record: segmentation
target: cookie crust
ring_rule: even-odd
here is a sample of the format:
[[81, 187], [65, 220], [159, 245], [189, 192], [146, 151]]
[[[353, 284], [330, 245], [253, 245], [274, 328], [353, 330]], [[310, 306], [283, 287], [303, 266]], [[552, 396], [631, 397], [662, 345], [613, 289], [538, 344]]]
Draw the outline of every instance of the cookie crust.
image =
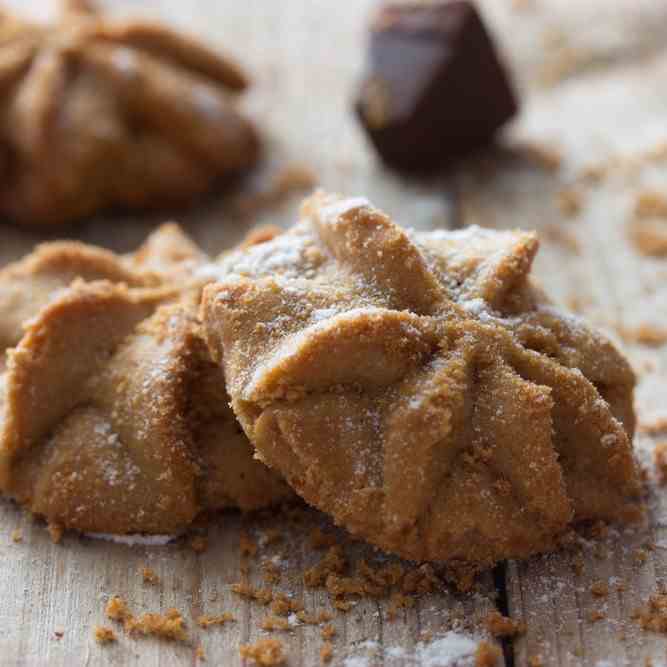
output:
[[634, 423], [632, 395], [635, 378], [629, 365], [609, 341], [572, 316], [559, 312], [530, 280], [530, 267], [539, 244], [534, 234], [470, 228], [462, 231], [406, 232], [363, 199], [345, 199], [318, 193], [304, 204], [300, 221], [291, 231], [258, 248], [235, 252], [223, 261], [231, 275], [224, 283], [206, 287], [201, 312], [211, 354], [223, 365], [234, 410], [263, 461], [280, 472], [300, 495], [357, 535], [408, 559], [442, 561], [460, 572], [475, 572], [501, 559], [521, 557], [555, 548], [574, 522], [585, 520], [629, 520], [637, 516], [640, 485], [631, 445]]

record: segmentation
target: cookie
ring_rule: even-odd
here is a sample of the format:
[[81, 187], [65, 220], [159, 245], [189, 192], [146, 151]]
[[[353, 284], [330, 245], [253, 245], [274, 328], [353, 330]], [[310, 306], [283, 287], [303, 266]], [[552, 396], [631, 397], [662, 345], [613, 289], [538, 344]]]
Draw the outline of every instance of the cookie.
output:
[[0, 85], [3, 95], [0, 107], [0, 171], [2, 178], [0, 213], [20, 224], [54, 225], [78, 219], [109, 207], [148, 208], [186, 201], [210, 188], [215, 181], [231, 178], [251, 167], [259, 157], [259, 142], [254, 126], [238, 111], [235, 99], [248, 85], [247, 78], [233, 61], [212, 51], [192, 39], [159, 24], [143, 20], [118, 20], [104, 17], [91, 3], [64, 1], [61, 16], [50, 25], [31, 23], [4, 10], [0, 15]]
[[231, 411], [220, 367], [210, 359], [196, 316], [202, 280], [194, 274], [208, 259], [176, 226], [166, 226], [157, 231], [135, 254], [120, 257], [102, 249], [69, 242], [43, 245], [31, 255], [0, 272], [0, 337], [4, 346], [16, 346], [6, 351], [7, 367], [0, 374], [0, 490], [52, 524], [85, 532], [171, 534], [183, 531], [198, 515], [231, 506], [250, 511], [288, 498], [292, 493], [279, 477], [253, 458], [253, 451]]
[[585, 520], [631, 520], [639, 515], [640, 484], [631, 444], [634, 427], [632, 400], [635, 378], [629, 365], [608, 340], [574, 317], [558, 311], [529, 277], [539, 240], [532, 233], [471, 228], [455, 231], [416, 232], [402, 229], [364, 199], [345, 199], [318, 193], [304, 204], [299, 224], [268, 243], [232, 253], [221, 262], [229, 276], [221, 283], [205, 287], [201, 316], [212, 357], [222, 364], [235, 413], [263, 461], [282, 474], [305, 500], [333, 516], [337, 523], [374, 544], [410, 559], [444, 562], [462, 578], [502, 559], [522, 557], [556, 548], [573, 523]]

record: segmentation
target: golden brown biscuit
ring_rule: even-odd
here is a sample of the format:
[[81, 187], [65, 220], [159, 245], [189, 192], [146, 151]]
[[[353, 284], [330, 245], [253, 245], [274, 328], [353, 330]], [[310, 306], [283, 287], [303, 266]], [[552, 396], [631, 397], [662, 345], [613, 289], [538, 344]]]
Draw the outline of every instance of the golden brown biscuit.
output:
[[535, 235], [518, 231], [499, 232], [474, 228], [458, 231], [406, 232], [363, 199], [346, 200], [318, 193], [303, 205], [301, 220], [291, 231], [263, 245], [234, 252], [221, 262], [231, 277], [205, 289], [202, 310], [205, 333], [214, 359], [222, 362], [234, 411], [265, 463], [282, 473], [299, 494], [357, 535], [410, 559], [444, 561], [461, 572], [475, 571], [504, 558], [520, 557], [554, 548], [572, 522], [587, 519], [624, 519], [636, 516], [640, 486], [632, 452], [634, 376], [628, 364], [607, 340], [575, 318], [557, 312], [528, 276], [538, 245]]
[[6, 11], [0, 12], [0, 90], [3, 102], [0, 108], [0, 212], [21, 224], [56, 224], [77, 219], [109, 206], [150, 207], [186, 200], [210, 188], [213, 181], [232, 176], [252, 166], [258, 158], [259, 144], [255, 129], [238, 111], [233, 98], [248, 85], [245, 77], [236, 64], [163, 25], [142, 20], [111, 20], [98, 13], [90, 3], [64, 1], [60, 19], [50, 25], [30, 23]]
[[[83, 244], [52, 244], [0, 272], [0, 319], [18, 305], [29, 318], [19, 333], [13, 323], [2, 330], [4, 343], [17, 346], [7, 352], [7, 368], [0, 376], [0, 490], [54, 524], [87, 532], [172, 534], [185, 528], [199, 513], [234, 506], [248, 511], [288, 498], [291, 490], [273, 473], [253, 458], [252, 450], [229, 407], [222, 372], [210, 359], [196, 315], [201, 281], [192, 275], [206, 258], [175, 226], [165, 226], [153, 235], [138, 252], [124, 258]], [[78, 274], [92, 282], [79, 279], [65, 287]], [[25, 304], [16, 298], [25, 293]]]

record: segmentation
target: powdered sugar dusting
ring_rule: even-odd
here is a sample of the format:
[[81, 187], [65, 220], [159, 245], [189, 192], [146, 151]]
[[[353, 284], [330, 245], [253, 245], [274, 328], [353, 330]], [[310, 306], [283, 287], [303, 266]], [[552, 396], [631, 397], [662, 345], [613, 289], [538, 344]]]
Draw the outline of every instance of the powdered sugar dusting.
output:
[[473, 665], [475, 652], [479, 642], [472, 638], [452, 631], [447, 633], [442, 637], [429, 643], [419, 643], [416, 648], [415, 657], [416, 663], [422, 667], [446, 667], [455, 663], [459, 666], [468, 665]]
[[224, 257], [217, 265], [205, 265], [197, 273], [204, 277], [214, 277], [220, 281], [229, 276], [237, 276], [256, 277], [268, 275], [274, 272], [278, 272], [287, 277], [299, 277], [304, 268], [304, 251], [308, 242], [306, 237], [292, 233], [277, 237], [270, 243], [258, 244], [245, 249], [241, 252], [236, 252]]
[[151, 535], [135, 534], [121, 535], [106, 533], [85, 533], [86, 536], [93, 539], [98, 539], [131, 546], [163, 546], [178, 538], [178, 535], [165, 535], [161, 534]]
[[[475, 656], [480, 639], [452, 631], [444, 635], [429, 642], [418, 642], [413, 651], [401, 646], [391, 646], [384, 649], [385, 657], [396, 658], [403, 660], [403, 664], [419, 667], [473, 667], [475, 660]], [[373, 641], [364, 641], [356, 647], [356, 655], [348, 656], [344, 662], [344, 667], [369, 667], [374, 663], [372, 659], [380, 656], [380, 647], [378, 643]]]

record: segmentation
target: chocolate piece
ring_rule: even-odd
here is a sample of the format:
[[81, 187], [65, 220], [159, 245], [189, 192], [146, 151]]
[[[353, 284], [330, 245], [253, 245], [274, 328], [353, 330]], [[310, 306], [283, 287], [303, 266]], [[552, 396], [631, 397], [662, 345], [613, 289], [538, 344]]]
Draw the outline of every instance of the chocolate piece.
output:
[[382, 158], [395, 168], [421, 170], [440, 167], [488, 142], [497, 130], [516, 113], [518, 106], [507, 74], [499, 60], [492, 41], [474, 5], [464, 0], [454, 0], [427, 3], [415, 1], [384, 5], [378, 12], [371, 27], [367, 77], [363, 81], [357, 107], [359, 117]]

